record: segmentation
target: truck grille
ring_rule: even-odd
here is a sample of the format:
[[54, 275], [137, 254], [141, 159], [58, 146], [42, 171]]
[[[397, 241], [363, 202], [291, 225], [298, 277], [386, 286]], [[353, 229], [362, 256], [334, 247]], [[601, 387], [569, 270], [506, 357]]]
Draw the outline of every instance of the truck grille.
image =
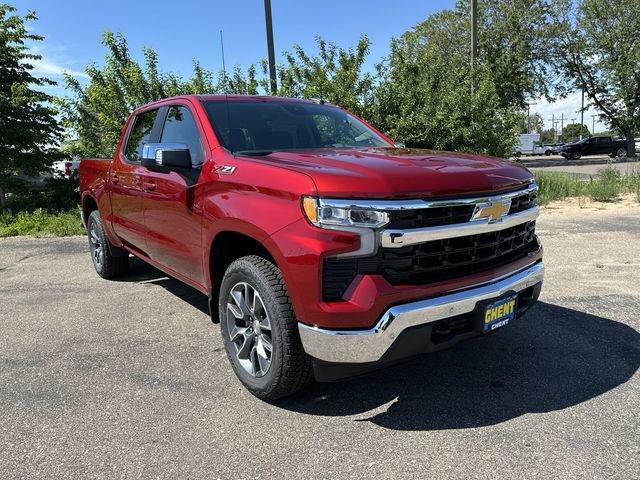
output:
[[[495, 268], [524, 257], [540, 248], [535, 235], [535, 220], [499, 231], [433, 241], [399, 248], [379, 248], [376, 256], [361, 258], [326, 258], [323, 267], [323, 297], [325, 301], [335, 301], [341, 299], [349, 285], [358, 274], [380, 274], [392, 285], [408, 284], [419, 285], [466, 276]], [[513, 213], [531, 208], [534, 204], [521, 201], [518, 196], [512, 203]], [[535, 197], [528, 201], [535, 202]]]
[[509, 211], [509, 215], [521, 212], [532, 208], [537, 205], [537, 189], [526, 194], [515, 197], [511, 200], [511, 206]]
[[394, 211], [390, 213], [390, 222], [387, 228], [396, 229], [405, 229], [447, 225], [459, 223], [465, 223], [470, 220], [476, 205], [472, 204], [470, 205], [456, 206], [403, 210]]
[[[390, 211], [390, 223], [385, 227], [391, 229], [406, 229], [450, 225], [469, 222], [471, 219], [475, 208], [475, 204], [463, 205], [447, 206], [432, 208], [426, 208]], [[534, 190], [530, 192], [526, 192], [511, 199], [511, 206], [508, 214], [513, 214], [521, 212], [537, 205], [537, 191]]]

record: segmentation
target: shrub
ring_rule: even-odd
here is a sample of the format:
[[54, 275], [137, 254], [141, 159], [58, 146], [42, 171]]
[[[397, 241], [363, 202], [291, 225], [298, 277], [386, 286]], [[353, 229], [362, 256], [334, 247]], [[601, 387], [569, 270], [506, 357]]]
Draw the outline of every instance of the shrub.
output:
[[23, 235], [30, 235], [38, 237], [49, 236], [62, 236], [79, 235], [84, 233], [77, 210], [64, 212], [53, 213], [49, 213], [40, 208], [32, 212], [21, 212], [15, 213], [7, 212], [0, 214], [0, 237], [5, 237]]

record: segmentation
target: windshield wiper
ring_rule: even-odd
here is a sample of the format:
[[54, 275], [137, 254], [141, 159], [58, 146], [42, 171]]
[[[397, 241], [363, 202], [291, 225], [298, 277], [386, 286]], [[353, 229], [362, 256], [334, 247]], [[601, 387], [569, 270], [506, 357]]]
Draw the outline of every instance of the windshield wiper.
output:
[[238, 155], [259, 156], [265, 156], [270, 154], [273, 153], [273, 150], [266, 150], [262, 149], [264, 150], [243, 150], [234, 152], [234, 154]]

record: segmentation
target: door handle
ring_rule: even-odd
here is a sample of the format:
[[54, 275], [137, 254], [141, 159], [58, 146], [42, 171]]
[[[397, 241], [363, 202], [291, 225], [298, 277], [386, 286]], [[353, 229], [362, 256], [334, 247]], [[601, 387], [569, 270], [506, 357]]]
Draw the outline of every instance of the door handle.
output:
[[156, 184], [154, 183], [148, 182], [144, 182], [143, 181], [142, 186], [145, 191], [154, 191], [156, 187]]

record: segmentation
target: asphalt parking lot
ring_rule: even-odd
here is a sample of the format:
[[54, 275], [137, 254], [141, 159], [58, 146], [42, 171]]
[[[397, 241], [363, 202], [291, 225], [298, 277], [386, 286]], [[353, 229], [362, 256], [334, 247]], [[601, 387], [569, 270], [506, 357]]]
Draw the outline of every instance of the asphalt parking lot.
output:
[[17, 238], [0, 241], [0, 478], [431, 478], [581, 478], [640, 479], [640, 207], [629, 205], [598, 208], [556, 207], [543, 213], [538, 228], [546, 249], [547, 277], [540, 303], [522, 320], [489, 337], [468, 341], [450, 350], [425, 356], [366, 377], [341, 383], [317, 385], [303, 393], [274, 405], [258, 401], [242, 388], [228, 366], [217, 326], [209, 323], [205, 297], [137, 261], [129, 278], [112, 282], [102, 280], [93, 272], [84, 238], [46, 239]]

